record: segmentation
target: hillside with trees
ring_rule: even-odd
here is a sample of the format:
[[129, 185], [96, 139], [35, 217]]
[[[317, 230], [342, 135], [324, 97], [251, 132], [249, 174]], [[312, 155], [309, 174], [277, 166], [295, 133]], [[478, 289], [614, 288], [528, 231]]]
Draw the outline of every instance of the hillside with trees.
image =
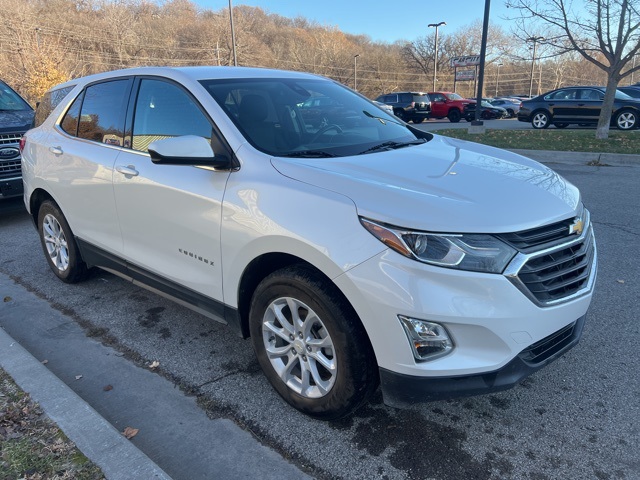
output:
[[[188, 0], [151, 1], [147, 0], [0, 0], [0, 13], [5, 27], [0, 35], [0, 76], [33, 103], [52, 85], [71, 78], [104, 71], [143, 65], [228, 65], [233, 63], [230, 26], [228, 10], [205, 10]], [[372, 41], [368, 36], [347, 34], [330, 25], [321, 25], [304, 18], [287, 18], [256, 7], [238, 5], [233, 7], [238, 65], [305, 71], [330, 77], [354, 88], [354, 56], [357, 55], [357, 90], [370, 98], [392, 91], [430, 91], [433, 79], [434, 31], [425, 28], [425, 37], [397, 41], [392, 44]], [[499, 95], [528, 93], [531, 75], [531, 49], [501, 26], [492, 25], [489, 33], [485, 79], [485, 96]], [[539, 46], [534, 73], [534, 93], [572, 84], [603, 84], [605, 80], [601, 71], [579, 56], [571, 53], [553, 57]], [[479, 54], [482, 24], [478, 21], [455, 32], [440, 31], [438, 50], [438, 89], [453, 90], [455, 74], [449, 64], [451, 57]], [[474, 96], [474, 81], [456, 83], [456, 90], [464, 96]]]

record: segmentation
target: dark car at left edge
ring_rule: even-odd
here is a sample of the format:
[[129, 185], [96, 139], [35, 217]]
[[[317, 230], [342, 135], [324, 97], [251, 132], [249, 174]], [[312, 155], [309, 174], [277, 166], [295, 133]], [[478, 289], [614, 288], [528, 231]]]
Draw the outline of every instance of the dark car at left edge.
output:
[[[590, 125], [597, 125], [599, 118], [605, 93], [605, 88], [596, 86], [577, 86], [562, 88], [548, 92], [532, 99], [523, 101], [518, 116], [518, 120], [524, 122], [530, 122], [535, 129], [543, 129], [553, 124], [557, 128], [565, 128], [571, 124]], [[618, 90], [615, 95], [611, 118], [611, 125], [621, 130], [631, 130], [640, 127], [640, 99], [635, 99]]]
[[0, 199], [22, 195], [23, 189], [19, 143], [25, 132], [32, 127], [34, 118], [34, 110], [23, 98], [4, 82], [0, 80]]

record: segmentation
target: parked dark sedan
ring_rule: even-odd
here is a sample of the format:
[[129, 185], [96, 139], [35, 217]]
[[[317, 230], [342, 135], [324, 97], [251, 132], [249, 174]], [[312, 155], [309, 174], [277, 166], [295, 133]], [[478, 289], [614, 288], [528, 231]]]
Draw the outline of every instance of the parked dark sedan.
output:
[[[484, 120], [493, 119], [498, 119], [505, 118], [509, 116], [506, 109], [498, 106], [494, 106], [490, 103], [483, 100], [482, 103], [482, 109], [480, 114], [480, 118]], [[465, 119], [470, 122], [475, 119], [475, 103], [467, 105], [465, 108], [464, 115]]]
[[[543, 129], [552, 124], [559, 128], [564, 128], [571, 124], [595, 125], [598, 121], [605, 92], [605, 87], [589, 86], [567, 87], [551, 91], [530, 100], [523, 101], [518, 116], [518, 121], [531, 122], [534, 129]], [[621, 130], [630, 130], [640, 126], [640, 99], [635, 99], [620, 91], [617, 90], [612, 110], [611, 125]]]

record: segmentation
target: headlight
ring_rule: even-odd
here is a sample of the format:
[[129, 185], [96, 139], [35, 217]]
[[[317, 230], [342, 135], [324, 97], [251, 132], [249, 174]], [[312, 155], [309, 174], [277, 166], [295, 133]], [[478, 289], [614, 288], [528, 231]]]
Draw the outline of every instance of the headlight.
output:
[[402, 230], [396, 227], [386, 226], [361, 218], [362, 225], [372, 234], [386, 245], [404, 256], [429, 264], [449, 268], [472, 271], [492, 273], [502, 273], [517, 251], [497, 238], [486, 234], [458, 234], [432, 233]]

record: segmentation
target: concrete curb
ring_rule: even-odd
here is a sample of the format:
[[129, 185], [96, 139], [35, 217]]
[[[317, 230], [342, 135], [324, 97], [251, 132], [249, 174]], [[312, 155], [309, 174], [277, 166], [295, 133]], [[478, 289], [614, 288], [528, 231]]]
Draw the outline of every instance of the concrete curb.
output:
[[44, 411], [49, 416], [89, 459], [101, 468], [106, 478], [116, 480], [128, 480], [132, 478], [149, 479], [161, 479], [172, 480], [169, 476], [74, 392], [28, 352], [0, 327], [0, 365], [24, 391], [30, 394], [33, 400], [40, 404]]
[[570, 152], [556, 151], [534, 150], [510, 149], [510, 151], [544, 163], [564, 163], [573, 164], [611, 166], [640, 166], [640, 155], [618, 154], [610, 153], [588, 152]]

